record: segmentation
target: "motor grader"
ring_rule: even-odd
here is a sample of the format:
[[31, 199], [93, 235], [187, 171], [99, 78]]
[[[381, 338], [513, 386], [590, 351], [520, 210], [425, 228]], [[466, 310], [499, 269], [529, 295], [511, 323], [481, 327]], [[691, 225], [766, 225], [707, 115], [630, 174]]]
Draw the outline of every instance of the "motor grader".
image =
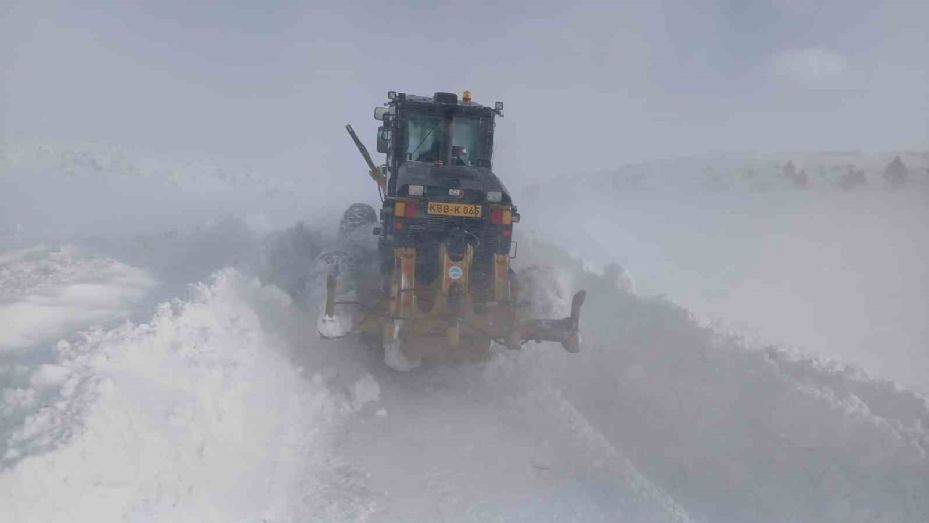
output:
[[337, 338], [356, 333], [383, 346], [386, 364], [397, 369], [410, 369], [424, 359], [482, 359], [489, 354], [493, 341], [515, 350], [530, 341], [557, 341], [570, 353], [580, 348], [579, 315], [586, 293], [582, 290], [572, 296], [569, 316], [561, 319], [528, 319], [529, 304], [523, 301], [520, 286], [510, 262], [515, 253], [512, 228], [521, 218], [505, 186], [492, 170], [495, 118], [504, 115], [501, 101], [489, 108], [473, 101], [467, 90], [460, 99], [456, 93], [438, 92], [429, 97], [390, 91], [385, 104], [375, 108], [374, 118], [382, 123], [377, 132], [377, 152], [386, 154], [386, 163], [378, 168], [350, 125], [345, 126], [368, 165], [369, 174], [377, 184], [382, 204], [379, 214], [354, 206], [354, 217], [369, 216], [377, 241], [376, 268], [355, 268], [354, 280], [376, 281], [368, 286], [354, 281], [350, 299], [338, 288], [346, 268], [334, 265], [326, 280], [326, 304], [317, 326], [323, 338]]

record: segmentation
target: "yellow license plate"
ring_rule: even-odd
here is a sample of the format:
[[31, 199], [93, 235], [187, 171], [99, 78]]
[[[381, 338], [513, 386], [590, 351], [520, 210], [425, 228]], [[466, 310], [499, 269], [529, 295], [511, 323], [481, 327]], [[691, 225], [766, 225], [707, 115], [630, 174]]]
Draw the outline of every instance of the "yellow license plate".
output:
[[427, 209], [428, 214], [435, 215], [481, 218], [481, 205], [435, 202], [428, 202]]

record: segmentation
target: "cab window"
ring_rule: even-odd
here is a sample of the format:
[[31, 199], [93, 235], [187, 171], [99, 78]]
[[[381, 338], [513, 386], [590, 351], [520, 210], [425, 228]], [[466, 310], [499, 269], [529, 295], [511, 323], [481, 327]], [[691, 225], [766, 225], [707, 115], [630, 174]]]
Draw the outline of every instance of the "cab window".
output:
[[453, 120], [451, 127], [452, 143], [452, 156], [451, 161], [453, 165], [482, 166], [489, 166], [489, 160], [486, 153], [487, 134], [487, 122], [479, 118], [456, 116]]
[[421, 114], [410, 116], [407, 121], [407, 150], [406, 159], [415, 161], [434, 162], [442, 160], [442, 156], [446, 139], [441, 116]]

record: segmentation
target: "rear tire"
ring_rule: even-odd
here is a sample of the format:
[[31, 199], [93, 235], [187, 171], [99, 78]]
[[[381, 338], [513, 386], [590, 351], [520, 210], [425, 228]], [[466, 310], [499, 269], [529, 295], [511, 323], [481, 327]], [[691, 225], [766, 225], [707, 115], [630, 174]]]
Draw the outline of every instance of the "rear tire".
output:
[[363, 203], [353, 203], [344, 213], [340, 222], [339, 231], [341, 237], [346, 237], [350, 235], [358, 229], [366, 225], [372, 225], [376, 223], [378, 219], [376, 211], [370, 205]]

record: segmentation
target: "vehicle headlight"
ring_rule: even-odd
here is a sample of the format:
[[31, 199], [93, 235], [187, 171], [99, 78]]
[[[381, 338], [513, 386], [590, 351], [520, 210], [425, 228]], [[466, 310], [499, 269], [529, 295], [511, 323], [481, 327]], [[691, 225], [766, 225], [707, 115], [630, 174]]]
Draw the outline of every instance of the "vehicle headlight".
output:
[[498, 203], [502, 201], [502, 191], [489, 191], [486, 195], [487, 202]]
[[420, 185], [408, 185], [408, 194], [411, 196], [422, 196], [424, 193], [424, 186]]

